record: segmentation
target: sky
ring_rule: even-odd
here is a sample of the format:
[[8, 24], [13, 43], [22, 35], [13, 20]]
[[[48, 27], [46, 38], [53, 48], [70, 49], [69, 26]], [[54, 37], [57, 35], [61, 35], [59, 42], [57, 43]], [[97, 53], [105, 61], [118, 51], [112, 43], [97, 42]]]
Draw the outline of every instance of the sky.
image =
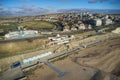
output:
[[105, 9], [120, 10], [120, 0], [0, 0], [0, 16], [17, 16], [32, 15], [47, 14], [52, 13], [56, 13], [60, 11], [62, 9], [86, 9], [84, 8], [89, 9]]

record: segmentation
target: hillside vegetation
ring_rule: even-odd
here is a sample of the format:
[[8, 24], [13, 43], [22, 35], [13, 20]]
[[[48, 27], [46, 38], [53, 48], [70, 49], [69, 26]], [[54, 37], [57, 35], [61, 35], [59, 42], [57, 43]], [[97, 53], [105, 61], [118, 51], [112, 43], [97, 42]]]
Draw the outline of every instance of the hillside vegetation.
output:
[[57, 28], [55, 27], [57, 26], [52, 23], [45, 21], [30, 21], [28, 22], [24, 22], [19, 25], [21, 25], [26, 27], [27, 28], [37, 29], [44, 28]]
[[[2, 34], [5, 34], [9, 32], [9, 31], [13, 31], [18, 29], [18, 26], [24, 26], [24, 28], [29, 29], [44, 29], [42, 28], [47, 29], [56, 29], [56, 25], [50, 22], [44, 21], [27, 21], [29, 22], [17, 23], [9, 23], [9, 25], [0, 25], [0, 29], [4, 31], [4, 33]], [[3, 35], [2, 35], [2, 36], [3, 36]]]
[[3, 32], [6, 33], [13, 30], [17, 30], [18, 24], [19, 23], [9, 23], [9, 25], [0, 25], [0, 29], [5, 31]]
[[41, 49], [43, 46], [45, 39], [35, 39], [37, 40], [30, 41], [28, 40], [20, 42], [8, 43], [4, 44], [0, 44], [0, 59], [6, 57], [16, 55], [25, 53], [31, 51], [29, 52], [39, 49]]

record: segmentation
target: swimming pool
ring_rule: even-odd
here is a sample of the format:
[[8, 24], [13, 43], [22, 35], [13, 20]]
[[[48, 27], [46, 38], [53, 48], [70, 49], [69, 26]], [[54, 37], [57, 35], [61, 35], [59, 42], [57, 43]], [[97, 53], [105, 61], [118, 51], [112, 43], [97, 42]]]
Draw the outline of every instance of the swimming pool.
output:
[[5, 35], [5, 39], [17, 39], [26, 38], [38, 36], [38, 31], [34, 30], [25, 30], [23, 31], [16, 31], [10, 32], [6, 34]]

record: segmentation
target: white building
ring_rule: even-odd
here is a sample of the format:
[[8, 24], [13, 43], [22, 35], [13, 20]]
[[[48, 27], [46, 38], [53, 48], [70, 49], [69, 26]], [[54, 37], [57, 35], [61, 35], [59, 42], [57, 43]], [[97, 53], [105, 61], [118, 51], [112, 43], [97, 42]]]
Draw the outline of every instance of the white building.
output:
[[78, 29], [81, 30], [85, 30], [86, 28], [84, 24], [83, 23], [79, 23], [81, 24], [78, 24]]
[[48, 43], [51, 44], [62, 44], [70, 42], [68, 41], [74, 39], [75, 39], [74, 35], [71, 35], [70, 37], [67, 35], [59, 35], [59, 34], [55, 37], [48, 37], [49, 41], [50, 40], [52, 41]]
[[104, 25], [108, 25], [113, 23], [114, 22], [110, 19], [104, 19], [103, 22]]
[[120, 34], [120, 27], [116, 28], [116, 29], [111, 32], [114, 33]]
[[106, 14], [105, 19], [108, 19], [109, 16], [107, 15]]
[[102, 24], [102, 20], [100, 19], [94, 19], [93, 23], [94, 23], [95, 26], [101, 26]]
[[89, 23], [88, 28], [88, 29], [92, 29], [92, 27]]
[[72, 27], [71, 30], [73, 31], [77, 31], [77, 28], [76, 27]]
[[17, 39], [26, 38], [38, 36], [38, 31], [34, 30], [24, 30], [22, 31], [16, 31], [10, 32], [6, 34], [5, 35], [5, 39]]

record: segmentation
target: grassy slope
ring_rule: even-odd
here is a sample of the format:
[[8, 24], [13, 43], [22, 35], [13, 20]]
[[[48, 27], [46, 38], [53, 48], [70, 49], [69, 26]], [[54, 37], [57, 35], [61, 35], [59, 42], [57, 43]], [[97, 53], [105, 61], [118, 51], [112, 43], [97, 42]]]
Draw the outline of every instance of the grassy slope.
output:
[[49, 22], [45, 21], [28, 21], [30, 22], [25, 22], [20, 24], [24, 26], [27, 28], [55, 28], [57, 27], [53, 24]]
[[45, 21], [28, 21], [30, 22], [25, 22], [18, 24], [20, 23], [10, 23], [10, 25], [0, 25], [0, 29], [3, 29], [5, 32], [6, 33], [13, 30], [17, 30], [17, 28], [20, 24], [21, 25], [29, 29], [30, 27], [30, 29], [34, 29], [47, 28], [57, 28], [55, 27], [57, 26], [52, 23]]
[[17, 42], [4, 44], [0, 44], [0, 58], [5, 58], [3, 57], [11, 56], [19, 54], [21, 54], [27, 51], [34, 50], [42, 48], [45, 40], [43, 39], [38, 39], [31, 41], [27, 41]]
[[0, 25], [0, 29], [3, 29], [4, 31], [15, 30], [17, 29], [18, 24], [16, 23], [10, 23], [10, 25]]

